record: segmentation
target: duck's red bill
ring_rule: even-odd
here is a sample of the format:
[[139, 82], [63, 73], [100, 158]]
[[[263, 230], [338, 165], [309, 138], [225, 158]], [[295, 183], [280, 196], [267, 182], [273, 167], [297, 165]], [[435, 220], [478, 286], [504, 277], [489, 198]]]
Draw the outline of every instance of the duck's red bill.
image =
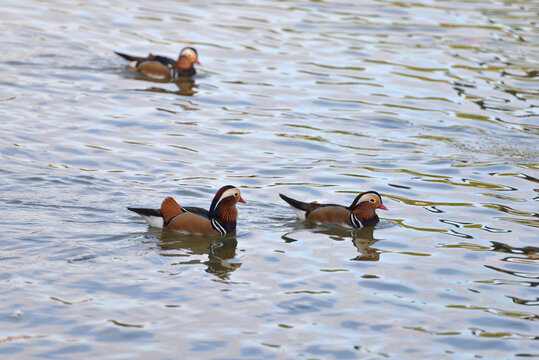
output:
[[203, 65], [198, 61], [198, 59], [194, 61], [195, 63], [201, 66]]
[[387, 207], [382, 204], [381, 204], [377, 207], [384, 210], [388, 210]]
[[240, 196], [239, 200], [237, 201], [245, 204], [246, 204], [246, 201]]

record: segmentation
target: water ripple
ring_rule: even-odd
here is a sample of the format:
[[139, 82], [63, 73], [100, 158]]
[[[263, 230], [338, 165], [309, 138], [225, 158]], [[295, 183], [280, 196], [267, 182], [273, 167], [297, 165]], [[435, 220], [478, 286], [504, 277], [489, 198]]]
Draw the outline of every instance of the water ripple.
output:
[[[4, 354], [17, 357], [170, 357], [171, 350], [183, 357], [209, 358], [225, 351], [229, 358], [437, 358], [451, 356], [498, 358], [536, 356], [533, 306], [537, 306], [537, 134], [537, 40], [537, 4], [533, 1], [483, 3], [462, 1], [399, 3], [383, 0], [355, 2], [183, 2], [176, 7], [165, 1], [73, 5], [25, 0], [6, 3], [2, 8], [5, 55], [0, 63], [2, 117], [0, 121], [1, 194], [0, 277], [4, 309], [0, 321], [10, 328], [1, 339]], [[150, 228], [126, 206], [158, 207], [164, 196], [174, 196], [183, 204], [208, 207], [217, 187], [230, 183], [240, 187], [248, 204], [239, 206], [238, 232], [229, 238], [206, 240]], [[375, 228], [355, 230], [303, 224], [278, 196], [281, 192], [302, 200], [350, 204], [358, 192], [378, 190], [390, 211], [378, 211], [382, 220]], [[128, 69], [113, 50], [143, 55], [152, 52], [174, 57], [186, 45], [198, 49], [201, 63], [194, 78], [176, 83], [149, 80]]]

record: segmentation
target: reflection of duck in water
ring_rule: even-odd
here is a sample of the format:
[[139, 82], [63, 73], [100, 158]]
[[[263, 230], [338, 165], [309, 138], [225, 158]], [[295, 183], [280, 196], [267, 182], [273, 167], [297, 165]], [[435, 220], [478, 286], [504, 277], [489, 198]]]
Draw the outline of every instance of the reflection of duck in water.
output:
[[116, 52], [115, 53], [128, 61], [131, 68], [138, 71], [148, 77], [153, 79], [162, 80], [176, 80], [183, 77], [192, 76], [196, 74], [194, 64], [199, 64], [197, 50], [191, 47], [185, 47], [181, 51], [177, 60], [163, 56], [150, 54], [146, 57], [134, 56], [122, 53]]
[[290, 205], [300, 220], [304, 220], [308, 222], [320, 224], [336, 224], [354, 228], [361, 228], [374, 225], [380, 221], [375, 211], [377, 209], [389, 210], [382, 204], [381, 196], [376, 191], [368, 191], [359, 194], [354, 200], [351, 205], [347, 207], [342, 205], [330, 204], [308, 203], [293, 199], [281, 194], [280, 197]]
[[[183, 265], [204, 264], [206, 267], [206, 272], [213, 274], [224, 280], [228, 279], [230, 273], [241, 266], [241, 262], [234, 260], [236, 256], [237, 240], [235, 235], [231, 234], [221, 238], [204, 238], [194, 235], [179, 234], [174, 232], [159, 230], [150, 230], [160, 232], [160, 234], [155, 234], [159, 240], [158, 246], [160, 250], [160, 254], [165, 257], [176, 257], [179, 261], [173, 265]], [[197, 256], [204, 256], [208, 255], [208, 261], [200, 260]]]
[[[352, 243], [359, 253], [360, 254], [349, 260], [358, 261], [379, 261], [380, 253], [380, 249], [370, 247], [378, 241], [378, 240], [374, 238], [374, 226], [370, 226], [362, 229], [348, 229], [341, 227], [332, 225], [328, 225], [321, 227], [315, 227], [315, 225], [310, 225], [313, 229], [312, 233], [326, 235], [331, 239], [337, 241], [342, 241], [351, 238]], [[293, 231], [282, 236], [282, 239], [287, 242], [299, 241], [292, 236], [298, 228]], [[302, 230], [306, 229], [302, 226]]]
[[[158, 87], [152, 87], [142, 90], [135, 90], [138, 91], [148, 91], [157, 93], [161, 93], [174, 94], [184, 96], [192, 96], [196, 93], [195, 89], [199, 87], [198, 86], [193, 79], [188, 79], [183, 79], [175, 81], [174, 84], [177, 86], [178, 90], [169, 90], [164, 88]], [[164, 81], [162, 81], [154, 81], [160, 83]]]
[[380, 254], [380, 250], [376, 248], [370, 247], [378, 241], [373, 235], [374, 227], [371, 226], [366, 228], [354, 230], [352, 234], [352, 243], [357, 249], [360, 255], [350, 260], [361, 261], [379, 261]]
[[128, 207], [128, 209], [138, 214], [146, 220], [150, 226], [186, 233], [208, 236], [223, 236], [231, 232], [235, 231], [238, 213], [236, 207], [237, 202], [245, 203], [242, 197], [239, 189], [231, 185], [227, 185], [219, 189], [213, 199], [209, 211], [198, 207], [182, 207], [171, 197], [167, 197], [162, 203], [160, 209], [135, 208]]
[[176, 94], [186, 96], [192, 96], [197, 92], [192, 88], [197, 88], [197, 87], [194, 80], [188, 79], [189, 80], [177, 81], [176, 80], [175, 84], [178, 88], [178, 91], [175, 91]]

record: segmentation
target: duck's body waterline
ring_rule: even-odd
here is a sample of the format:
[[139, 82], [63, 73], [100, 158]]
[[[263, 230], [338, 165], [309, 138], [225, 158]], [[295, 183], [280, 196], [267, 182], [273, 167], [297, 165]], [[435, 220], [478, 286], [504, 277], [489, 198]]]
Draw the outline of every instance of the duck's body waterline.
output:
[[182, 49], [177, 60], [165, 56], [149, 54], [148, 56], [144, 57], [135, 56], [115, 51], [116, 54], [128, 61], [131, 68], [141, 73], [150, 78], [160, 80], [172, 80], [195, 75], [196, 71], [194, 64], [199, 64], [197, 50], [191, 47], [187, 47]]
[[342, 205], [332, 204], [309, 203], [300, 201], [281, 194], [279, 194], [282, 199], [290, 205], [300, 220], [320, 224], [335, 224], [353, 228], [362, 228], [368, 226], [374, 225], [380, 221], [375, 211], [377, 209], [388, 210], [382, 203], [381, 195], [374, 191], [368, 191], [359, 194], [354, 200], [351, 205], [347, 207]]
[[160, 209], [137, 208], [128, 207], [128, 209], [140, 215], [150, 226], [186, 233], [208, 236], [214, 236], [225, 235], [236, 229], [237, 213], [236, 204], [239, 202], [245, 203], [238, 188], [228, 185], [221, 188], [215, 195], [209, 210], [196, 207], [182, 207], [171, 197], [167, 197], [162, 203]]

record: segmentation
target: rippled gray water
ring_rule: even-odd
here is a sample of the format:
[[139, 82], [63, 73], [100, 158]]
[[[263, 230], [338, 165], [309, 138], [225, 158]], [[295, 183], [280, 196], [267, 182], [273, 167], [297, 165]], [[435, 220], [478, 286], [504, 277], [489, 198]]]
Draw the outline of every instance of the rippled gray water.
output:
[[[538, 286], [539, 46], [539, 3], [532, 0], [510, 1], [271, 1], [225, 2], [129, 1], [77, 3], [56, 1], [5, 1], [0, 6], [2, 39], [0, 65], [0, 221], [2, 228], [0, 239], [0, 352], [4, 358], [301, 359], [411, 358], [507, 358], [537, 355]], [[126, 206], [156, 207], [170, 194], [183, 204], [208, 207], [217, 188], [228, 183], [241, 187], [247, 205], [239, 204], [238, 233], [219, 241], [151, 229]], [[379, 190], [388, 209], [375, 229], [351, 230], [302, 224], [276, 194], [282, 192], [300, 199], [350, 203], [358, 191]], [[172, 83], [150, 82], [129, 71], [112, 50], [144, 55], [151, 52], [174, 57], [186, 43], [197, 48], [203, 65], [194, 80]]]

